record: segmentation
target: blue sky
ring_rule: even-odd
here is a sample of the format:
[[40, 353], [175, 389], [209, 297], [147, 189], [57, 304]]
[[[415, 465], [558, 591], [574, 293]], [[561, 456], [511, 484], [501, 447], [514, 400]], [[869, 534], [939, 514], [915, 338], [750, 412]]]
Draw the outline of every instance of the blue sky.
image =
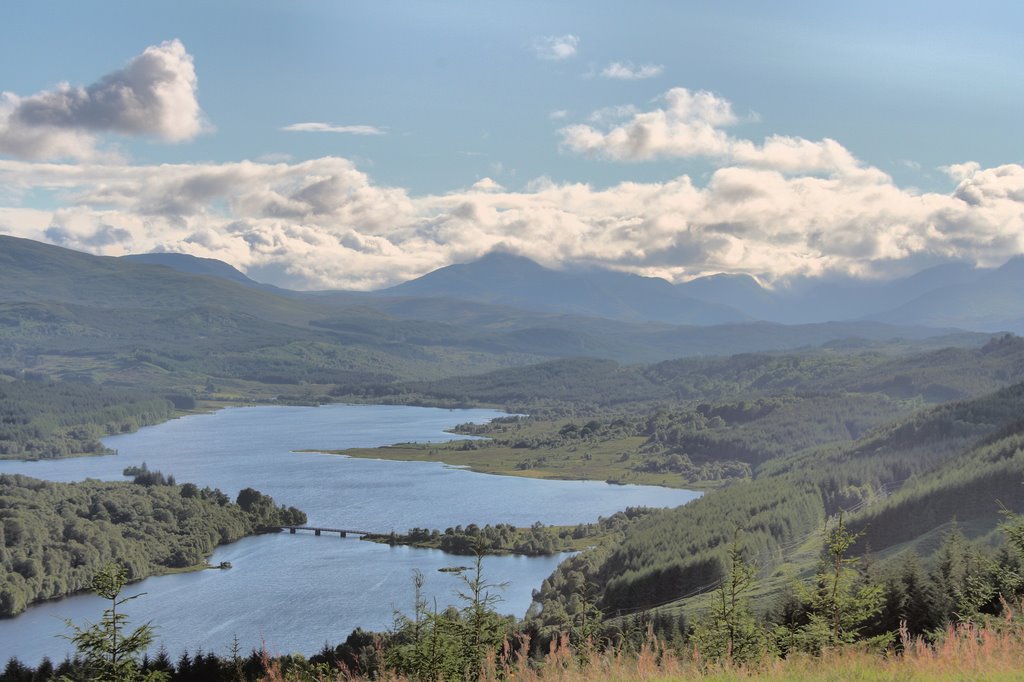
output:
[[[710, 272], [748, 272], [766, 281], [796, 275], [890, 276], [954, 258], [990, 265], [1021, 251], [1022, 213], [1015, 195], [1024, 148], [1024, 51], [1019, 47], [1024, 7], [1018, 3], [523, 2], [422, 2], [8, 3], [0, 11], [0, 89], [8, 94], [0, 118], [0, 230], [110, 255], [156, 249], [219, 257], [276, 283], [300, 287], [379, 286], [500, 247], [520, 252], [552, 265], [594, 264], [680, 279]], [[96, 83], [169, 40], [181, 45], [158, 55], [172, 60], [182, 90], [153, 109], [115, 113], [111, 98], [33, 96]], [[187, 174], [214, 182], [184, 201], [154, 192], [179, 192]], [[342, 132], [284, 129], [313, 123]], [[309, 203], [313, 184], [331, 200]], [[132, 175], [148, 178], [145, 189], [126, 185]], [[776, 199], [750, 206], [750, 197], [764, 193]], [[971, 190], [985, 201], [964, 201]], [[240, 170], [243, 159], [260, 167]]]

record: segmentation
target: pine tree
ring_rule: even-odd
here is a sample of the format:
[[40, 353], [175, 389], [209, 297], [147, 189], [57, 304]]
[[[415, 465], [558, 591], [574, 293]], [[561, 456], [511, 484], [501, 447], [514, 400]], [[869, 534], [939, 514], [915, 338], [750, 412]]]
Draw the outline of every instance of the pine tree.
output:
[[756, 568], [744, 559], [740, 539], [740, 530], [736, 529], [728, 554], [726, 572], [717, 591], [709, 614], [695, 625], [693, 637], [699, 652], [707, 659], [715, 661], [744, 662], [759, 657], [764, 652], [765, 646], [764, 628], [758, 623], [748, 605], [748, 596], [756, 580]]
[[[883, 598], [882, 586], [862, 580], [856, 567], [859, 559], [847, 557], [847, 552], [861, 535], [848, 532], [841, 513], [832, 529], [826, 528], [826, 540], [822, 558], [813, 588], [807, 599], [809, 621], [796, 632], [794, 644], [800, 648], [816, 653], [825, 648], [858, 641], [861, 630], [881, 609]], [[870, 639], [866, 643], [870, 645], [881, 645], [889, 641], [891, 635], [887, 633]]]
[[98, 682], [134, 682], [141, 679], [150, 682], [164, 682], [170, 678], [165, 672], [153, 670], [144, 673], [140, 670], [139, 657], [152, 643], [155, 629], [147, 623], [126, 634], [128, 619], [126, 614], [118, 612], [118, 608], [136, 598], [141, 597], [142, 593], [128, 597], [120, 597], [121, 590], [128, 580], [124, 567], [109, 564], [95, 574], [92, 581], [92, 590], [102, 597], [111, 601], [111, 607], [105, 610], [100, 622], [82, 627], [77, 626], [69, 620], [66, 625], [74, 631], [74, 635], [67, 637], [75, 644], [77, 652], [82, 658], [87, 679]]
[[465, 571], [459, 574], [464, 587], [456, 593], [466, 604], [462, 611], [464, 634], [462, 641], [462, 669], [464, 677], [468, 679], [476, 679], [489, 652], [496, 651], [504, 639], [505, 631], [503, 619], [494, 609], [495, 605], [502, 600], [499, 595], [492, 593], [492, 589], [502, 589], [507, 585], [488, 582], [483, 576], [482, 565], [485, 548], [479, 543], [476, 548], [474, 565], [468, 576]]
[[937, 552], [931, 577], [936, 587], [937, 609], [941, 620], [952, 619], [962, 622], [975, 620], [983, 607], [995, 598], [995, 589], [989, 577], [993, 569], [991, 562], [972, 546], [955, 523]]

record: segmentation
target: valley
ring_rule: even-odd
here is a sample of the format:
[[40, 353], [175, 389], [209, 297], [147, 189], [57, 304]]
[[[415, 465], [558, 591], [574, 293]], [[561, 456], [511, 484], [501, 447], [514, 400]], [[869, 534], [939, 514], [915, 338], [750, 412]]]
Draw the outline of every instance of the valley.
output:
[[[0, 471], [70, 481], [96, 476], [118, 480], [131, 452], [182, 482], [233, 491], [255, 486], [320, 525], [352, 527], [352, 514], [377, 524], [375, 543], [343, 540], [352, 556], [337, 565], [343, 576], [367, 551], [386, 567], [389, 594], [408, 592], [393, 568], [423, 563], [462, 571], [475, 550], [489, 554], [489, 571], [519, 554], [548, 556], [515, 580], [506, 610], [543, 645], [586, 614], [599, 614], [606, 630], [647, 618], [664, 634], [708, 614], [728, 564], [730, 538], [742, 528], [744, 555], [757, 572], [751, 608], [770, 615], [789, 589], [813, 576], [828, 525], [840, 515], [876, 560], [878, 575], [891, 575], [911, 553], [930, 566], [953, 530], [981, 548], [997, 543], [1003, 510], [1023, 512], [1017, 426], [1024, 372], [1024, 341], [1011, 334], [855, 320], [784, 324], [733, 317], [706, 326], [680, 325], [634, 312], [595, 317], [580, 296], [607, 297], [589, 274], [558, 274], [559, 287], [579, 298], [538, 307], [499, 288], [490, 298], [459, 299], [456, 290], [487, 291], [472, 267], [458, 271], [455, 289], [415, 287], [371, 294], [287, 291], [253, 283], [226, 266], [189, 259], [104, 259], [0, 237], [0, 245], [13, 251], [10, 285], [0, 344], [0, 439], [7, 459]], [[227, 545], [211, 554], [236, 566], [226, 575], [245, 584], [249, 555], [273, 565], [289, 547], [267, 537]], [[496, 284], [517, 286], [509, 268], [543, 280], [537, 265], [503, 256], [483, 263]], [[310, 637], [343, 638], [325, 622], [312, 629], [278, 631], [285, 645], [312, 655]], [[359, 617], [341, 628], [387, 627], [372, 589]], [[406, 488], [403, 512], [396, 516], [393, 491], [372, 502], [374, 495], [419, 476], [434, 482], [415, 494]], [[427, 438], [404, 423], [424, 408], [446, 425]], [[307, 414], [345, 434], [319, 438], [302, 426]], [[434, 499], [458, 496], [458, 515], [436, 516]], [[60, 589], [45, 567], [28, 571], [47, 590]], [[356, 424], [373, 414], [374, 436], [361, 442]], [[163, 432], [176, 434], [169, 442], [125, 446]], [[445, 473], [483, 477], [462, 489]], [[201, 423], [233, 424], [238, 431], [206, 432]], [[134, 579], [166, 571], [141, 562]], [[213, 590], [220, 576], [198, 574], [194, 579]], [[205, 562], [216, 543], [201, 549], [190, 563]], [[308, 597], [282, 589], [279, 597], [300, 603]], [[255, 638], [251, 626], [239, 624], [232, 634]], [[341, 487], [316, 494], [319, 479]], [[269, 443], [276, 443], [261, 461], [252, 454]], [[596, 487], [577, 499], [577, 485]], [[18, 517], [0, 510], [8, 526]]]

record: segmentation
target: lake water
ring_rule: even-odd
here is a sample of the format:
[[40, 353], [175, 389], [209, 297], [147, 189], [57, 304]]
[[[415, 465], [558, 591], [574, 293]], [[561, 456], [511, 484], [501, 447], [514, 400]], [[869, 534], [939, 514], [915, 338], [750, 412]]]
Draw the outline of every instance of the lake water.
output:
[[[588, 522], [630, 506], [670, 507], [684, 504], [700, 493], [648, 486], [620, 486], [580, 481], [551, 481], [480, 474], [435, 463], [359, 459], [294, 450], [343, 448], [460, 439], [444, 431], [462, 422], [485, 422], [502, 414], [491, 410], [451, 410], [398, 406], [332, 405], [319, 407], [247, 407], [191, 416], [104, 440], [119, 455], [34, 462], [0, 461], [0, 473], [19, 473], [55, 481], [122, 480], [123, 467], [144, 462], [185, 482], [218, 487], [232, 497], [243, 487], [253, 487], [307, 513], [310, 524], [385, 532], [413, 527], [443, 528], [468, 523], [561, 524]], [[135, 623], [151, 620], [158, 628], [158, 639], [175, 659], [183, 649], [225, 653], [236, 635], [245, 651], [265, 643], [270, 651], [315, 653], [324, 642], [339, 643], [355, 628], [384, 629], [391, 624], [395, 607], [407, 611], [412, 599], [411, 572], [419, 568], [426, 576], [426, 595], [442, 607], [456, 602], [457, 577], [437, 569], [470, 561], [437, 551], [380, 545], [351, 538], [288, 533], [253, 537], [217, 549], [211, 562], [230, 561], [235, 568], [156, 577], [132, 585], [125, 593], [147, 592], [125, 609]], [[92, 595], [81, 595], [35, 606], [14, 619], [0, 620], [0, 664], [13, 655], [33, 664], [46, 655], [59, 660], [72, 648], [60, 637], [67, 617], [78, 623], [99, 618], [106, 603]], [[485, 576], [494, 582], [508, 582], [499, 610], [522, 617], [530, 603], [532, 592], [563, 558], [487, 557], [484, 563]]]

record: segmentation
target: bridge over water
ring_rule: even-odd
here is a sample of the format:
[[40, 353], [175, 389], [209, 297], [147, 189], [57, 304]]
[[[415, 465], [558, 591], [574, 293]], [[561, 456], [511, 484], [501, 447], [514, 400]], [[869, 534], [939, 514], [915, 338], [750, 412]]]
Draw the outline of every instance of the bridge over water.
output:
[[298, 531], [313, 531], [317, 537], [324, 533], [337, 533], [340, 537], [345, 538], [348, 534], [364, 536], [373, 535], [377, 534], [370, 531], [350, 529], [309, 526], [308, 526], [284, 526], [282, 532], [286, 527], [290, 534], [294, 534]]

